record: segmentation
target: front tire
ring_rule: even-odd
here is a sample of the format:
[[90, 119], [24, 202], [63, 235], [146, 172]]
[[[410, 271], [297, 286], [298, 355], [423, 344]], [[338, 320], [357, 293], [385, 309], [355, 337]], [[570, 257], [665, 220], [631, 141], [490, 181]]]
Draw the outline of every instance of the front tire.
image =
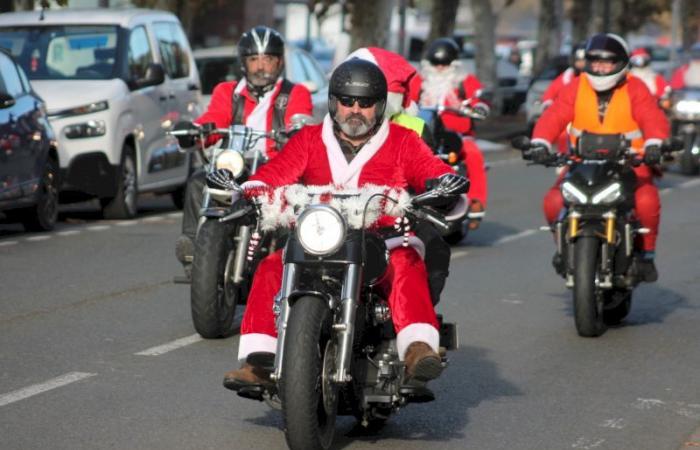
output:
[[698, 162], [698, 157], [692, 153], [692, 148], [694, 143], [692, 139], [686, 143], [686, 147], [681, 153], [679, 157], [679, 165], [681, 173], [685, 175], [697, 175], [700, 171], [700, 165]]
[[240, 288], [231, 282], [229, 273], [232, 269], [233, 255], [235, 251], [234, 238], [236, 231], [235, 225], [228, 223], [220, 223], [216, 220], [208, 220], [203, 223], [198, 231], [195, 243], [194, 256], [191, 275], [191, 310], [194, 328], [202, 337], [208, 339], [227, 337], [234, 333], [233, 325], [236, 308], [240, 295]]
[[[324, 396], [324, 391], [328, 393], [329, 381], [324, 379], [324, 355], [335, 347], [331, 337], [331, 314], [326, 302], [314, 297], [302, 297], [295, 302], [291, 310], [286, 333], [282, 376], [280, 391], [286, 428], [285, 434], [288, 446], [293, 450], [327, 449], [332, 445], [337, 411], [337, 393], [334, 403]], [[327, 363], [331, 358], [325, 358]]]
[[119, 172], [117, 176], [117, 188], [115, 197], [100, 199], [103, 210], [103, 218], [110, 220], [131, 219], [135, 217], [138, 209], [137, 204], [138, 189], [137, 182], [137, 174], [134, 150], [131, 146], [125, 145], [123, 149], [123, 154]]
[[57, 220], [58, 214], [59, 183], [58, 174], [58, 165], [56, 160], [52, 158], [48, 158], [42, 176], [39, 187], [37, 202], [35, 206], [21, 212], [20, 218], [25, 228], [29, 231], [48, 231], [53, 229]]
[[583, 337], [598, 337], [606, 331], [606, 326], [603, 320], [603, 303], [596, 286], [596, 274], [599, 261], [599, 240], [591, 236], [580, 236], [574, 244], [574, 287], [573, 292], [575, 323], [578, 334]]

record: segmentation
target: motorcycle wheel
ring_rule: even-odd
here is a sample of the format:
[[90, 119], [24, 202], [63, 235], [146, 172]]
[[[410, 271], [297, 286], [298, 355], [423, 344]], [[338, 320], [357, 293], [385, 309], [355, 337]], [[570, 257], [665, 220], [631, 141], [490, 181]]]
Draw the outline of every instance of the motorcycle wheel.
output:
[[618, 325], [630, 313], [631, 305], [632, 291], [627, 289], [615, 289], [604, 292], [605, 306], [603, 312], [603, 319], [606, 325]]
[[335, 361], [332, 353], [336, 351], [335, 341], [331, 339], [331, 314], [326, 302], [314, 297], [302, 297], [295, 302], [291, 309], [286, 331], [282, 377], [280, 384], [280, 393], [285, 424], [285, 435], [288, 446], [291, 450], [328, 449], [332, 444], [337, 413], [337, 389], [329, 379]]
[[686, 146], [679, 156], [679, 165], [681, 173], [685, 175], [697, 175], [700, 171], [700, 164], [698, 163], [697, 156], [691, 153], [691, 151], [694, 143], [691, 139], [689, 142], [686, 142]]
[[574, 244], [574, 287], [573, 292], [575, 323], [578, 334], [583, 337], [598, 337], [606, 331], [606, 326], [603, 320], [603, 300], [597, 291], [595, 282], [598, 263], [599, 242], [597, 238], [589, 236], [580, 236]]
[[215, 220], [208, 220], [203, 223], [198, 231], [195, 243], [194, 258], [192, 267], [191, 298], [191, 312], [195, 330], [205, 339], [222, 338], [230, 336], [234, 330], [233, 325], [236, 308], [241, 293], [239, 287], [227, 282], [227, 270], [230, 266], [229, 261], [235, 251], [234, 240], [236, 226], [229, 223], [220, 223]]

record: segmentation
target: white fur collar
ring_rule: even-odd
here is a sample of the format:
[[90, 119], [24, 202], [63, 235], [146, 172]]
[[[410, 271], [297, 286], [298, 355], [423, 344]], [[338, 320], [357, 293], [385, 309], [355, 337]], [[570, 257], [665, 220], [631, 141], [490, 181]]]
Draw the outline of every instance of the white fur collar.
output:
[[377, 131], [357, 154], [349, 164], [344, 155], [333, 130], [333, 122], [328, 113], [324, 118], [322, 128], [322, 140], [325, 145], [329, 164], [331, 171], [333, 183], [338, 186], [353, 188], [357, 188], [358, 186], [360, 172], [366, 163], [372, 158], [387, 139], [389, 132], [389, 121], [385, 119]]

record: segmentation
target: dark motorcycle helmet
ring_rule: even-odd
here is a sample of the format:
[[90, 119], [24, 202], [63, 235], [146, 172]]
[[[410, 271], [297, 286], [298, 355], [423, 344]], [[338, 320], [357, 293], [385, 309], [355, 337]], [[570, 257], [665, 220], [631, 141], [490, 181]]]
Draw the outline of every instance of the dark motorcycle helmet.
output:
[[574, 68], [577, 61], [584, 61], [585, 59], [586, 48], [587, 42], [584, 40], [573, 46], [570, 56], [570, 66]]
[[439, 38], [432, 42], [426, 51], [425, 58], [433, 65], [449, 65], [458, 58], [460, 50], [456, 42], [450, 38]]
[[338, 97], [352, 97], [372, 99], [376, 107], [375, 117], [377, 118], [377, 125], [380, 124], [386, 107], [387, 93], [387, 81], [381, 69], [373, 63], [359, 58], [352, 58], [340, 64], [332, 73], [329, 85], [329, 99], [328, 103], [330, 115], [334, 122], [337, 110]]
[[[611, 89], [626, 75], [629, 64], [629, 52], [627, 44], [621, 37], [611, 33], [602, 33], [595, 35], [588, 40], [585, 51], [586, 64], [584, 70], [594, 90], [599, 91], [605, 91]], [[604, 74], [595, 72], [592, 67], [593, 62], [602, 60], [614, 63], [614, 69], [608, 73]]]
[[257, 26], [246, 32], [241, 36], [237, 46], [238, 55], [243, 74], [247, 77], [247, 70], [245, 60], [246, 56], [261, 55], [269, 55], [278, 56], [281, 60], [279, 71], [276, 75], [275, 80], [281, 73], [284, 66], [284, 57], [285, 43], [283, 37], [274, 29], [264, 26]]

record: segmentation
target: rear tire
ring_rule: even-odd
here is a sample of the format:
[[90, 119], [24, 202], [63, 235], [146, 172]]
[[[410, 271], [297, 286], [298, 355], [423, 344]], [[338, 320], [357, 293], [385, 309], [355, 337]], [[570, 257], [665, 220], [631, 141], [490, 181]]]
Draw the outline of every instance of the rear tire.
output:
[[48, 157], [40, 182], [38, 196], [36, 205], [20, 212], [20, 219], [24, 226], [29, 231], [48, 231], [53, 229], [57, 220], [58, 214], [59, 183], [58, 174], [58, 165], [55, 159]]
[[575, 323], [578, 334], [583, 337], [598, 337], [606, 331], [606, 326], [603, 320], [603, 303], [595, 284], [597, 268], [599, 261], [599, 240], [591, 236], [580, 236], [574, 244], [574, 287], [573, 292]]
[[122, 160], [117, 178], [117, 188], [115, 197], [100, 199], [103, 210], [103, 218], [110, 220], [131, 219], [135, 217], [138, 211], [137, 202], [138, 193], [137, 174], [134, 152], [134, 150], [130, 145], [126, 144], [123, 149], [123, 153]]
[[208, 339], [228, 337], [233, 334], [234, 329], [233, 325], [236, 307], [240, 297], [240, 288], [227, 279], [227, 267], [230, 271], [233, 266], [229, 262], [235, 252], [234, 237], [236, 232], [235, 225], [228, 223], [220, 223], [216, 220], [207, 220], [201, 225], [195, 241], [194, 256], [191, 275], [191, 310], [194, 328], [202, 337]]
[[283, 413], [286, 425], [285, 435], [288, 446], [293, 450], [329, 449], [332, 443], [337, 412], [337, 395], [332, 409], [324, 405], [324, 390], [323, 367], [324, 355], [331, 339], [331, 315], [326, 301], [313, 297], [302, 297], [295, 302], [291, 310], [286, 331], [282, 378], [280, 386]]

